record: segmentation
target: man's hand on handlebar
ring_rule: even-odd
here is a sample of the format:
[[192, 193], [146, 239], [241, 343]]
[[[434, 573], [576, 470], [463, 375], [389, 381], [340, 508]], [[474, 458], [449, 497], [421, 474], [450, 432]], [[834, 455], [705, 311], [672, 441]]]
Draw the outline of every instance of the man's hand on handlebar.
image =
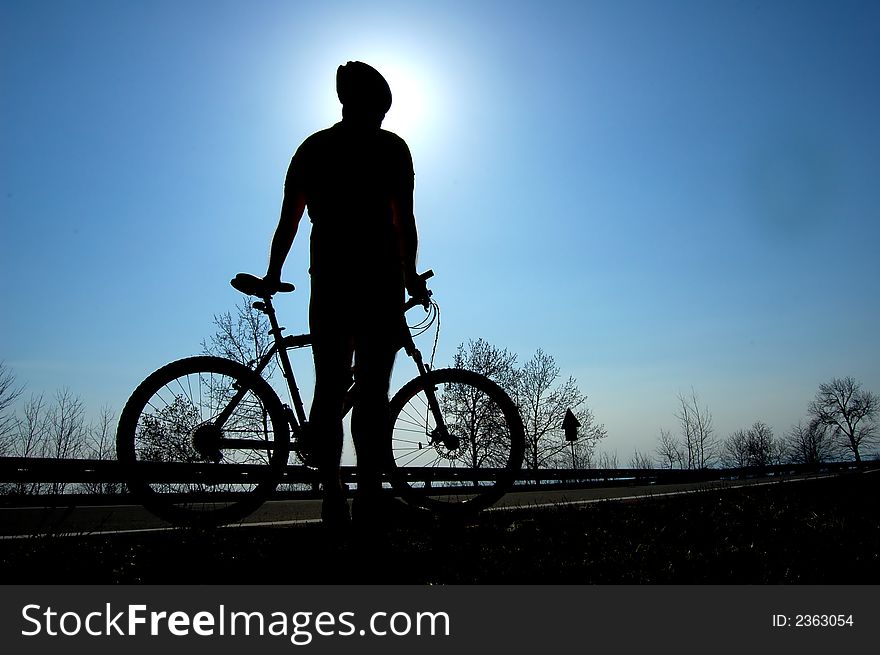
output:
[[430, 304], [430, 298], [431, 292], [427, 289], [426, 280], [434, 274], [431, 270], [422, 275], [418, 275], [415, 271], [406, 271], [404, 282], [406, 289], [410, 296], [420, 304], [427, 310]]

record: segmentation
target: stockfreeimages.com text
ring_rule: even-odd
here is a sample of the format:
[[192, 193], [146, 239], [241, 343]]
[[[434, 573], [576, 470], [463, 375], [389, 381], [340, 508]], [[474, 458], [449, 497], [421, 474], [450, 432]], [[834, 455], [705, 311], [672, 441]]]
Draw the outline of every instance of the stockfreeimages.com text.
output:
[[222, 604], [214, 611], [155, 611], [142, 604], [131, 604], [118, 611], [107, 602], [103, 608], [88, 612], [63, 611], [34, 604], [24, 605], [21, 616], [26, 623], [20, 634], [27, 636], [71, 637], [81, 635], [94, 637], [117, 636], [151, 636], [168, 635], [176, 637], [257, 636], [287, 637], [293, 645], [308, 645], [316, 637], [342, 637], [359, 636], [398, 637], [411, 636], [442, 637], [450, 635], [450, 616], [445, 612], [373, 612], [360, 628], [355, 612], [299, 611], [294, 612], [232, 611]]

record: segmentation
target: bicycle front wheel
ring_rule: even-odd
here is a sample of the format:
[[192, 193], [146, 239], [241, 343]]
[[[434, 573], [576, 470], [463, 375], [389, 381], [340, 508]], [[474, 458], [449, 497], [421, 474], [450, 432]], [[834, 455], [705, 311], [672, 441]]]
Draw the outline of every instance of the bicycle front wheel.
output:
[[512, 485], [521, 466], [524, 450], [524, 429], [518, 409], [508, 395], [495, 383], [485, 376], [462, 369], [439, 369], [410, 381], [391, 400], [393, 468], [391, 478], [393, 486], [405, 501], [441, 513], [463, 513], [483, 509], [495, 503]]
[[228, 359], [206, 356], [183, 359], [164, 366], [145, 379], [133, 393], [122, 412], [117, 433], [117, 456], [123, 467], [129, 489], [147, 509], [161, 518], [174, 524], [205, 527], [238, 521], [256, 509], [274, 489], [284, 472], [289, 452], [289, 430], [280, 400], [267, 382], [243, 365]]

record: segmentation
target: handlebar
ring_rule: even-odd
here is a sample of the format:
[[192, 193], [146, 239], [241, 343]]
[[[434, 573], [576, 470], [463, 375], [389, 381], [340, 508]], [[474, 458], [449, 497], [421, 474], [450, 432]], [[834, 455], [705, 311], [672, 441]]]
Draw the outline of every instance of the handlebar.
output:
[[[404, 305], [404, 313], [417, 305], [422, 305], [427, 310], [430, 303], [430, 297], [432, 296], [432, 292], [426, 288], [426, 296], [423, 298], [412, 297], [407, 300]], [[434, 276], [433, 270], [430, 269], [419, 275], [419, 278], [425, 281]]]
[[[231, 286], [240, 292], [248, 295], [266, 299], [278, 292], [292, 292], [296, 288], [292, 283], [282, 282], [276, 288], [269, 288], [264, 279], [251, 274], [239, 273], [230, 282]], [[413, 297], [405, 302], [404, 312], [420, 304], [428, 308], [429, 299], [432, 294], [431, 290], [427, 290], [426, 298], [417, 298]], [[434, 271], [430, 269], [419, 275], [424, 282], [434, 276]]]

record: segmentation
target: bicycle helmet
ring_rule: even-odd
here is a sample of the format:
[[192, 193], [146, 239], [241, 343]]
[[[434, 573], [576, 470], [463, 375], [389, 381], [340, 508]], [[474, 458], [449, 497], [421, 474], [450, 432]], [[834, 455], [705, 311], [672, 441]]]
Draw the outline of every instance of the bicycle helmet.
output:
[[338, 98], [344, 107], [353, 109], [357, 112], [383, 115], [387, 113], [392, 103], [392, 96], [390, 88], [384, 77], [375, 69], [367, 64], [358, 61], [350, 62], [337, 68], [336, 85]]

